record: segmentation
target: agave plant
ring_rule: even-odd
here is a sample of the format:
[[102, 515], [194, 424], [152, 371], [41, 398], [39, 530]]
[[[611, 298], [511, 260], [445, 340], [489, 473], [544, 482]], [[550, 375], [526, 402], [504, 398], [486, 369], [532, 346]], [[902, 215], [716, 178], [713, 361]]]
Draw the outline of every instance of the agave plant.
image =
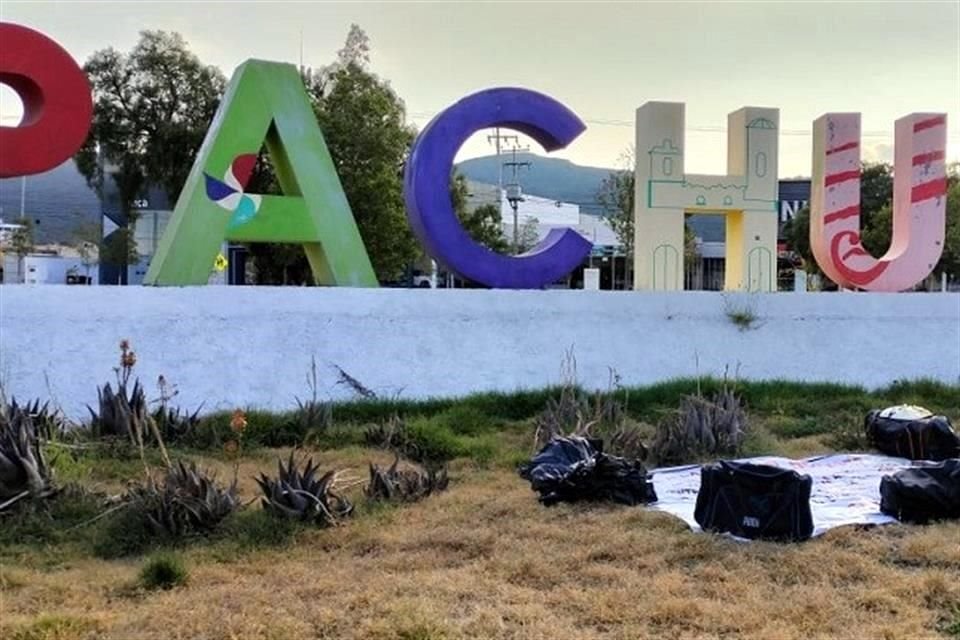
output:
[[98, 388], [99, 413], [88, 407], [91, 417], [91, 432], [96, 437], [115, 437], [128, 438], [134, 446], [143, 441], [143, 436], [146, 431], [150, 417], [145, 391], [136, 379], [132, 392], [128, 394], [125, 383], [119, 383], [115, 394], [109, 382], [102, 388]]
[[4, 410], [11, 413], [21, 410], [30, 416], [38, 437], [44, 440], [56, 440], [66, 432], [66, 421], [63, 415], [59, 410], [51, 408], [49, 401], [42, 403], [37, 399], [19, 406], [15, 398], [11, 398], [10, 403]]
[[278, 477], [271, 478], [263, 474], [256, 479], [263, 493], [262, 502], [263, 508], [273, 515], [326, 525], [336, 524], [353, 511], [353, 506], [346, 498], [332, 492], [338, 476], [336, 471], [329, 471], [317, 479], [318, 467], [308, 460], [301, 472], [295, 461], [292, 451], [286, 467], [282, 460], [278, 461]]
[[161, 406], [156, 409], [151, 416], [157, 426], [162, 438], [167, 442], [176, 442], [181, 441], [192, 434], [200, 422], [199, 414], [202, 409], [202, 405], [192, 413], [185, 411], [181, 412], [180, 408], [175, 408], [167, 406]]
[[45, 460], [36, 427], [29, 412], [24, 408], [13, 403], [8, 407], [3, 407], [0, 411], [0, 511], [27, 497], [34, 498], [45, 498], [55, 493], [52, 470]]
[[188, 464], [179, 461], [167, 469], [165, 475], [159, 482], [151, 477], [143, 484], [132, 489], [128, 495], [131, 507], [141, 514], [149, 528], [156, 534], [177, 538], [193, 533], [203, 533], [211, 531], [225, 518], [238, 508], [239, 502], [235, 480], [226, 488], [219, 485], [213, 475], [200, 469], [193, 463]]
[[371, 500], [413, 502], [446, 489], [449, 482], [446, 467], [435, 469], [431, 468], [425, 471], [415, 468], [398, 469], [399, 457], [397, 455], [392, 465], [388, 468], [384, 469], [374, 464], [370, 464], [370, 480], [365, 492], [367, 497]]

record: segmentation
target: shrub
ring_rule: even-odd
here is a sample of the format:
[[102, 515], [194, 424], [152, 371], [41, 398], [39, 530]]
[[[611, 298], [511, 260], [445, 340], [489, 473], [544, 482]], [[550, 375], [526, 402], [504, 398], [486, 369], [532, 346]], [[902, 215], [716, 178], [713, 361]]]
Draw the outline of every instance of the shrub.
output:
[[363, 440], [365, 445], [371, 447], [397, 451], [404, 451], [409, 441], [409, 434], [406, 423], [396, 413], [384, 422], [368, 425], [364, 432]]
[[410, 423], [407, 428], [407, 441], [404, 443], [402, 453], [411, 459], [428, 467], [444, 464], [466, 453], [465, 448], [460, 439], [445, 426], [434, 419], [419, 419]]
[[[281, 546], [289, 543], [301, 528], [297, 520], [287, 518], [279, 519], [262, 509], [245, 509], [237, 512], [226, 520], [218, 530], [219, 546], [223, 548], [244, 551], [248, 550]], [[231, 558], [238, 557], [235, 553], [226, 555]]]
[[368, 499], [376, 501], [389, 501], [410, 502], [417, 501], [432, 494], [446, 489], [449, 482], [446, 468], [424, 470], [415, 468], [409, 468], [399, 469], [399, 455], [391, 466], [385, 469], [373, 464], [369, 466], [370, 476], [369, 484], [364, 491]]
[[79, 525], [91, 521], [104, 511], [104, 496], [88, 491], [77, 485], [66, 486], [55, 495], [44, 501], [32, 501], [20, 504], [17, 509], [5, 514], [0, 522], [0, 546], [10, 546], [30, 544], [52, 545], [73, 541], [82, 530], [75, 530]]
[[468, 448], [456, 434], [436, 416], [432, 418], [416, 418], [408, 423], [395, 416], [384, 424], [372, 425], [367, 428], [364, 435], [364, 441], [369, 446], [387, 449], [428, 467], [442, 465], [457, 457], [468, 454]]
[[155, 534], [176, 539], [194, 533], [210, 532], [239, 506], [235, 478], [231, 485], [225, 488], [220, 486], [213, 475], [197, 468], [195, 464], [186, 464], [181, 461], [166, 470], [164, 477], [158, 482], [151, 477], [143, 484], [132, 489], [128, 494], [131, 509], [142, 517], [148, 528]]
[[93, 553], [97, 558], [112, 559], [138, 555], [153, 547], [174, 543], [175, 541], [163, 533], [159, 534], [152, 530], [143, 514], [136, 510], [129, 502], [98, 523], [94, 530], [91, 543]]
[[682, 399], [680, 409], [659, 423], [651, 451], [658, 464], [680, 464], [693, 461], [705, 456], [736, 455], [741, 449], [747, 430], [747, 421], [740, 397], [731, 390], [726, 388], [708, 399], [701, 396], [687, 396]]
[[497, 421], [493, 420], [478, 408], [467, 404], [455, 404], [455, 405], [436, 415], [433, 420], [453, 433], [459, 435], [474, 436], [493, 431], [498, 425]]
[[162, 589], [167, 590], [187, 584], [189, 573], [179, 556], [168, 552], [164, 552], [155, 555], [148, 559], [140, 571], [138, 582], [140, 586], [148, 590]]

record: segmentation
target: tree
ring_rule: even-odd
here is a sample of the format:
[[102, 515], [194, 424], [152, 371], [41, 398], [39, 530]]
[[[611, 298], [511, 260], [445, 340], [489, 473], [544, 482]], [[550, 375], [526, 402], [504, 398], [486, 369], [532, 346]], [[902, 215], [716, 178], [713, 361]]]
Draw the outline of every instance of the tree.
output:
[[405, 121], [405, 106], [388, 83], [369, 71], [369, 39], [357, 25], [352, 25], [345, 44], [335, 63], [308, 77], [308, 85], [318, 120], [375, 271], [381, 281], [397, 279], [419, 254], [419, 248], [407, 223], [403, 197], [402, 172], [415, 132]]
[[460, 218], [462, 225], [474, 240], [495, 252], [503, 254], [509, 252], [509, 245], [503, 233], [501, 213], [499, 208], [493, 204], [485, 204]]
[[862, 223], [865, 229], [871, 226], [873, 215], [877, 213], [892, 201], [893, 193], [893, 166], [885, 163], [868, 163], [862, 163], [860, 181], [861, 215]]
[[142, 31], [138, 42], [128, 55], [111, 48], [100, 50], [91, 55], [84, 67], [92, 85], [94, 94], [94, 111], [90, 135], [76, 155], [77, 166], [91, 187], [103, 196], [105, 180], [112, 179], [117, 187], [120, 212], [127, 225], [112, 241], [104, 260], [122, 259], [121, 266], [128, 264], [131, 257], [132, 227], [135, 222], [134, 201], [140, 197], [149, 185], [159, 185], [172, 203], [177, 199], [215, 112], [225, 85], [225, 78], [215, 67], [202, 64], [179, 34], [160, 31]]
[[249, 254], [254, 266], [254, 276], [255, 284], [262, 285], [294, 285], [298, 286], [314, 284], [313, 274], [301, 245], [252, 243], [248, 247]]
[[807, 273], [818, 274], [822, 273], [812, 253], [809, 236], [810, 212], [809, 206], [804, 206], [790, 219], [784, 224], [783, 235], [789, 248], [802, 259], [802, 267]]
[[467, 181], [463, 174], [455, 172], [450, 184], [450, 193], [453, 207], [461, 224], [473, 240], [498, 253], [507, 253], [509, 246], [503, 234], [501, 214], [499, 208], [493, 204], [485, 204], [469, 212], [467, 202], [469, 191]]
[[[603, 208], [603, 215], [614, 232], [624, 253], [628, 272], [627, 279], [627, 286], [632, 285], [633, 262], [635, 199], [635, 150], [631, 146], [620, 155], [620, 162], [623, 169], [611, 171], [601, 184], [596, 195], [596, 200]], [[689, 264], [699, 256], [695, 235], [684, 219], [684, 258]]]
[[11, 248], [18, 259], [18, 282], [24, 282], [23, 263], [26, 256], [33, 251], [34, 247], [33, 226], [33, 221], [25, 216], [15, 221], [18, 226], [13, 232], [10, 241]]
[[[950, 279], [960, 279], [960, 162], [948, 166], [946, 205], [946, 227], [943, 254], [931, 273], [935, 274], [946, 273]], [[862, 233], [862, 243], [874, 256], [880, 256], [889, 249], [892, 236], [892, 204], [888, 201], [879, 211], [874, 214], [872, 227]]]
[[528, 217], [520, 226], [518, 233], [516, 253], [521, 254], [532, 250], [539, 240], [539, 230], [538, 232], [539, 219], [532, 217]]
[[634, 203], [635, 185], [634, 162], [634, 149], [631, 147], [621, 154], [620, 159], [623, 169], [611, 171], [601, 184], [596, 195], [596, 199], [603, 209], [603, 215], [614, 232], [629, 262], [632, 262], [634, 235]]
[[85, 275], [89, 280], [91, 267], [97, 263], [102, 249], [101, 244], [102, 240], [99, 226], [90, 222], [82, 221], [75, 225], [71, 233], [71, 242], [76, 249], [83, 265], [85, 269]]
[[[888, 165], [864, 165], [863, 174], [868, 177], [861, 182], [861, 243], [874, 256], [880, 257], [889, 249], [892, 238], [892, 187], [893, 179], [892, 168]], [[946, 231], [943, 255], [932, 273], [947, 273], [950, 278], [960, 279], [960, 164], [954, 163], [947, 169]], [[786, 225], [784, 231], [788, 244], [804, 261], [804, 268], [811, 273], [822, 273], [812, 254], [809, 239], [809, 207], [804, 207]]]

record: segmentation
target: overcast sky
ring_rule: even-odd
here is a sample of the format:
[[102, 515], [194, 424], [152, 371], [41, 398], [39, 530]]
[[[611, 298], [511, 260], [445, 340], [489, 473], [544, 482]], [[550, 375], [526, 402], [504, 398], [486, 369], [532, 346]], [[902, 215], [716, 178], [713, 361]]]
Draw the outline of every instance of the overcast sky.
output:
[[[810, 175], [811, 121], [827, 111], [862, 111], [866, 159], [891, 159], [894, 119], [914, 111], [947, 111], [950, 160], [960, 160], [960, 0], [941, 2], [689, 2], [652, 3], [470, 2], [181, 2], [53, 2], [1, 0], [0, 19], [30, 26], [54, 38], [81, 63], [95, 50], [109, 46], [128, 51], [144, 28], [179, 31], [203, 61], [219, 66], [228, 76], [240, 62], [249, 57], [298, 63], [302, 30], [304, 63], [315, 67], [331, 62], [352, 22], [366, 30], [372, 42], [372, 69], [389, 81], [406, 103], [410, 120], [422, 127], [433, 115], [466, 94], [494, 86], [522, 86], [545, 92], [573, 109], [588, 125], [588, 131], [559, 155], [584, 165], [615, 166], [622, 151], [632, 144], [634, 110], [648, 99], [687, 102], [687, 172], [725, 173], [726, 114], [744, 105], [779, 107], [781, 120], [780, 177]], [[492, 152], [483, 135], [477, 135], [462, 149], [461, 158]], [[0, 107], [6, 125], [19, 107], [4, 86]]]

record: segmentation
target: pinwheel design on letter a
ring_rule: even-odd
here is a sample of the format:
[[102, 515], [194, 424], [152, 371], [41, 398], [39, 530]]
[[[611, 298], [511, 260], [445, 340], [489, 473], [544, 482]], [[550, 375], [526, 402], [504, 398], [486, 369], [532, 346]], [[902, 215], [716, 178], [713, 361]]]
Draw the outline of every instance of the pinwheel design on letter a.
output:
[[236, 227], [252, 219], [260, 207], [261, 201], [261, 195], [245, 193], [244, 190], [252, 174], [257, 158], [257, 154], [243, 154], [236, 157], [226, 171], [223, 181], [219, 180], [204, 172], [207, 196], [219, 206], [234, 213], [227, 226]]

